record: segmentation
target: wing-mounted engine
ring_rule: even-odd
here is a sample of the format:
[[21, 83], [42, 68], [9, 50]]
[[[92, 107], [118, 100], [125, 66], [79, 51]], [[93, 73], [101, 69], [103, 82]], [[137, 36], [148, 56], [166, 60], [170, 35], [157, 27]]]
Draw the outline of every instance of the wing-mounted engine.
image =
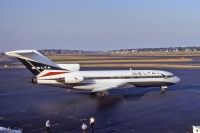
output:
[[80, 75], [66, 75], [65, 77], [61, 78], [60, 78], [56, 81], [61, 82], [67, 84], [73, 84], [80, 83], [84, 81], [84, 77]]

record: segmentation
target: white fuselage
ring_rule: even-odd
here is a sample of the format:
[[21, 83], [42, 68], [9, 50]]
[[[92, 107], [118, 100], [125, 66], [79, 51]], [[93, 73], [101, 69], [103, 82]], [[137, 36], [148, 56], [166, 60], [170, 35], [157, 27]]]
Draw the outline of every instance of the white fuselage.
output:
[[[37, 83], [42, 84], [55, 85], [65, 87], [70, 87], [78, 89], [90, 90], [94, 89], [90, 86], [87, 84], [102, 84], [111, 83], [122, 82], [133, 85], [133, 86], [138, 87], [157, 87], [166, 86], [174, 84], [180, 81], [180, 79], [171, 73], [166, 71], [150, 70], [109, 70], [105, 71], [80, 71], [55, 75], [41, 77], [37, 77]], [[80, 81], [71, 83], [63, 82], [65, 81], [62, 82], [56, 79], [61, 79], [65, 77], [72, 77], [76, 80], [81, 79]]]

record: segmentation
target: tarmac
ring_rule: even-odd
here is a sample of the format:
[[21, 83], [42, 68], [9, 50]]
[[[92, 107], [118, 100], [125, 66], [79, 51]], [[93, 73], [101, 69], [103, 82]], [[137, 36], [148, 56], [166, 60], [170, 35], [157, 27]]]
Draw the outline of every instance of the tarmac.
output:
[[28, 70], [24, 69], [0, 69], [0, 106], [1, 104], [0, 113], [0, 125], [6, 127], [18, 127], [24, 129], [24, 133], [41, 133], [45, 132], [45, 123], [48, 119], [51, 121], [53, 133], [74, 133], [81, 132], [81, 125], [83, 121], [89, 124], [89, 118], [94, 115], [96, 122], [95, 129], [95, 133], [155, 133], [169, 133], [192, 132], [192, 125], [200, 125], [199, 117], [200, 111], [200, 91], [199, 76], [200, 70], [178, 70], [172, 69], [166, 71], [170, 71], [181, 78], [181, 82], [173, 86], [170, 86], [166, 93], [160, 93], [159, 88], [133, 88], [130, 86], [125, 89], [111, 90], [109, 96], [102, 98], [91, 96], [85, 91], [80, 91], [54, 87], [41, 85], [31, 84], [27, 82], [32, 76]]

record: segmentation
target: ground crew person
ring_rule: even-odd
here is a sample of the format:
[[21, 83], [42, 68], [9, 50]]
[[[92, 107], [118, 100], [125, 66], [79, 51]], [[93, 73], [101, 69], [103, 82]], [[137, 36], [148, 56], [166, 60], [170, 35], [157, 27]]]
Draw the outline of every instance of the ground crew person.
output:
[[51, 133], [50, 127], [51, 127], [50, 121], [48, 119], [45, 124], [46, 128], [46, 131], [47, 133]]
[[83, 133], [87, 133], [87, 125], [84, 123], [83, 122], [81, 128]]
[[90, 123], [89, 121], [90, 125], [90, 126], [92, 133], [94, 133], [94, 129], [95, 119], [92, 117], [90, 117]]

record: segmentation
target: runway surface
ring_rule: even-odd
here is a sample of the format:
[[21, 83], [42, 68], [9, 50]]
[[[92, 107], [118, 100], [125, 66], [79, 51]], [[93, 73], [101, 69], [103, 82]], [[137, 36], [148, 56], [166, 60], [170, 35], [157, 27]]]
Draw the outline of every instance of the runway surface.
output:
[[192, 125], [200, 125], [200, 70], [172, 70], [174, 69], [168, 70], [181, 78], [181, 82], [176, 85], [169, 87], [168, 91], [164, 94], [160, 93], [159, 88], [134, 88], [130, 87], [123, 89], [114, 90], [110, 91], [110, 95], [104, 98], [100, 98], [89, 96], [88, 92], [82, 91], [69, 90], [61, 88], [39, 85], [31, 84], [27, 82], [32, 75], [27, 69], [0, 69], [0, 125], [7, 127], [18, 127], [23, 128], [25, 133], [42, 133], [46, 131], [44, 127], [46, 119], [49, 119], [53, 125], [52, 130], [53, 133], [76, 133], [81, 132], [80, 127], [82, 121], [88, 122], [88, 118], [93, 115], [96, 119], [96, 126], [95, 133], [165, 133], [181, 133], [192, 132]]

